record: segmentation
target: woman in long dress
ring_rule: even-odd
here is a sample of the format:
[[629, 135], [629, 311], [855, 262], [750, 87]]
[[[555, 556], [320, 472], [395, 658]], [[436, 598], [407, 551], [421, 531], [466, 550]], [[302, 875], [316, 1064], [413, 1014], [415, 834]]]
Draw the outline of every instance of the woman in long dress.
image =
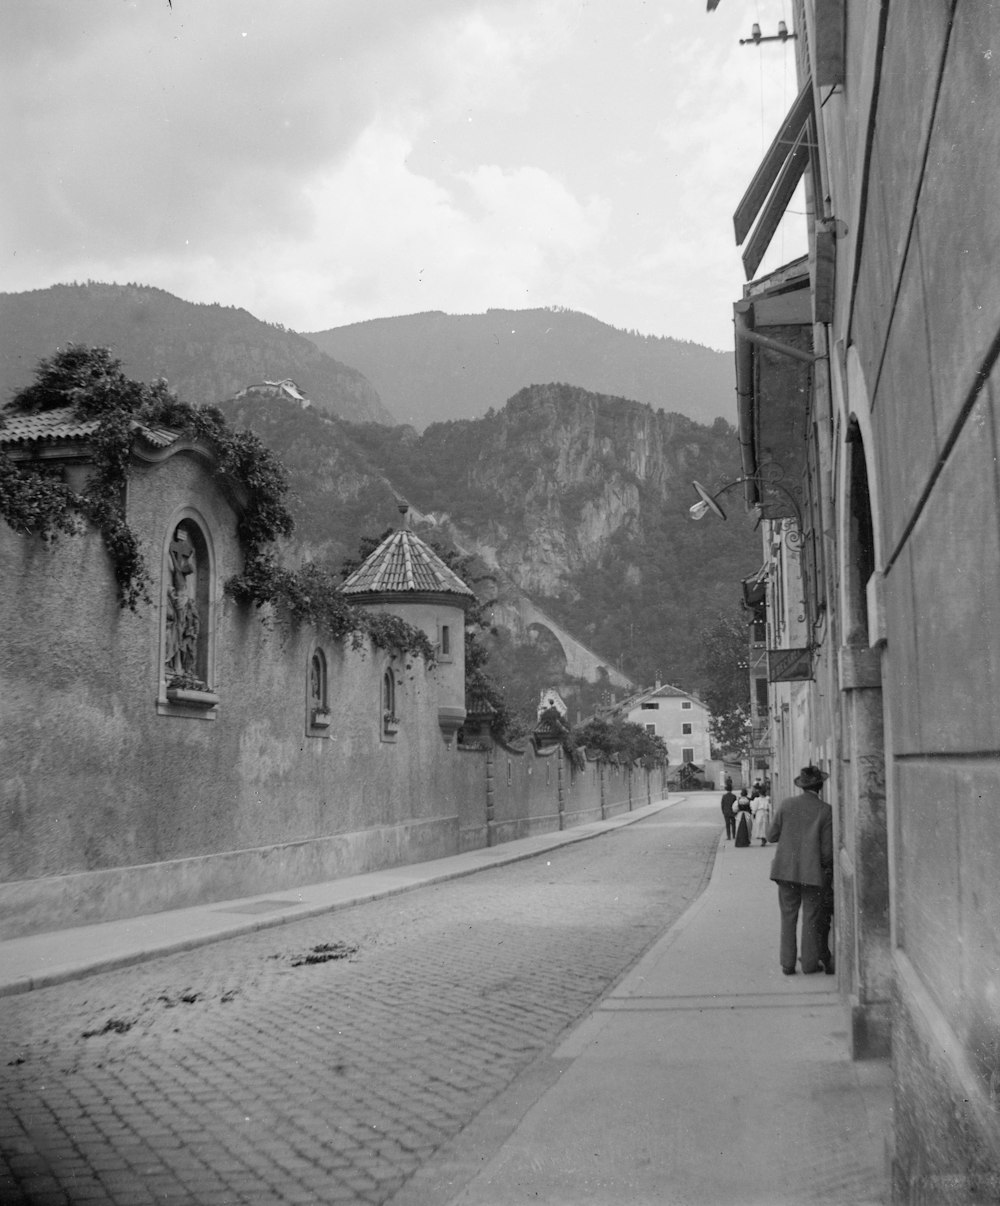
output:
[[748, 847], [751, 843], [751, 832], [753, 820], [752, 807], [744, 789], [735, 806], [734, 814], [736, 823], [735, 847]]
[[770, 824], [771, 812], [770, 801], [768, 796], [761, 794], [751, 802], [753, 810], [753, 822], [751, 836], [753, 840], [759, 839], [762, 847], [767, 844], [767, 832]]

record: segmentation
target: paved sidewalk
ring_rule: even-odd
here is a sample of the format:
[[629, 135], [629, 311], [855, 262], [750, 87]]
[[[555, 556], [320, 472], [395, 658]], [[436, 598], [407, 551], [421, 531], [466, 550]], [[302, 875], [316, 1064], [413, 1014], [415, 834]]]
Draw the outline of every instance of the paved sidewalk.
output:
[[393, 1199], [393, 1206], [500, 1206], [543, 1202], [550, 1206], [653, 1206], [802, 1206], [806, 1203], [864, 1206], [890, 1201], [886, 1153], [892, 1108], [888, 1063], [852, 1063], [847, 1055], [845, 1018], [832, 975], [783, 977], [778, 962], [778, 906], [769, 872], [773, 847], [737, 849], [722, 842], [709, 887], [678, 922], [555, 1051], [490, 1105], [446, 1152], [437, 1154]]
[[587, 839], [643, 819], [687, 798], [678, 795], [611, 818], [449, 857], [238, 900], [216, 902], [133, 918], [0, 941], [0, 996], [24, 992], [204, 945], [212, 942], [314, 916], [541, 854], [548, 850]]

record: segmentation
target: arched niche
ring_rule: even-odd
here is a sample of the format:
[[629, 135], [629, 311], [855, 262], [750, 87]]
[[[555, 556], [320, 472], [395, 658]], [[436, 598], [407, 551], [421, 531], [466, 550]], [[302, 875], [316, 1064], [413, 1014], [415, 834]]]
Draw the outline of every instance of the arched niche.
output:
[[306, 731], [309, 736], [322, 737], [328, 735], [332, 717], [331, 716], [329, 692], [329, 662], [324, 648], [317, 644], [311, 650], [307, 667], [306, 698]]
[[400, 721], [397, 711], [397, 699], [396, 680], [393, 668], [390, 664], [384, 671], [381, 677], [380, 688], [380, 731], [382, 739], [386, 741], [394, 741], [400, 726]]
[[213, 544], [210, 529], [203, 516], [192, 508], [182, 508], [171, 517], [165, 528], [161, 562], [159, 611], [159, 677], [158, 710], [161, 714], [213, 719], [219, 699], [216, 681], [215, 616], [218, 591]]

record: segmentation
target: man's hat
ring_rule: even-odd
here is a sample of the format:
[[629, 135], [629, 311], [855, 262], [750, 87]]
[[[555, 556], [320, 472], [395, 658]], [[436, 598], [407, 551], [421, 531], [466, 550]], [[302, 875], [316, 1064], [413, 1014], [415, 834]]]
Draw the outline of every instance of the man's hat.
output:
[[806, 790], [814, 790], [820, 788], [825, 780], [829, 779], [829, 775], [815, 766], [810, 765], [803, 767], [798, 777], [795, 778], [794, 783]]

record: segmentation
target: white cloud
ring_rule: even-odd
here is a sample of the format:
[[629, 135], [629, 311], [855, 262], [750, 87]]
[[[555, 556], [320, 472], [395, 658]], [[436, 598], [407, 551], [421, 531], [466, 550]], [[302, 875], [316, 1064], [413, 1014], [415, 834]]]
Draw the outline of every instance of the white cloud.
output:
[[[1, 1], [6, 36], [0, 52], [6, 179], [0, 194], [0, 245], [7, 288], [33, 288], [68, 279], [141, 280], [189, 298], [244, 306], [262, 317], [304, 329], [419, 309], [481, 310], [489, 306], [564, 304], [628, 326], [720, 342], [740, 272], [731, 234], [731, 212], [784, 108], [788, 53], [739, 48], [734, 35], [746, 15], [737, 4], [708, 17], [698, 3], [666, 12], [641, 0], [377, 0], [297, 0], [293, 6], [266, 0], [173, 0], [173, 8], [143, 0]], [[757, 0], [758, 10], [776, 7], [780, 0]]]

